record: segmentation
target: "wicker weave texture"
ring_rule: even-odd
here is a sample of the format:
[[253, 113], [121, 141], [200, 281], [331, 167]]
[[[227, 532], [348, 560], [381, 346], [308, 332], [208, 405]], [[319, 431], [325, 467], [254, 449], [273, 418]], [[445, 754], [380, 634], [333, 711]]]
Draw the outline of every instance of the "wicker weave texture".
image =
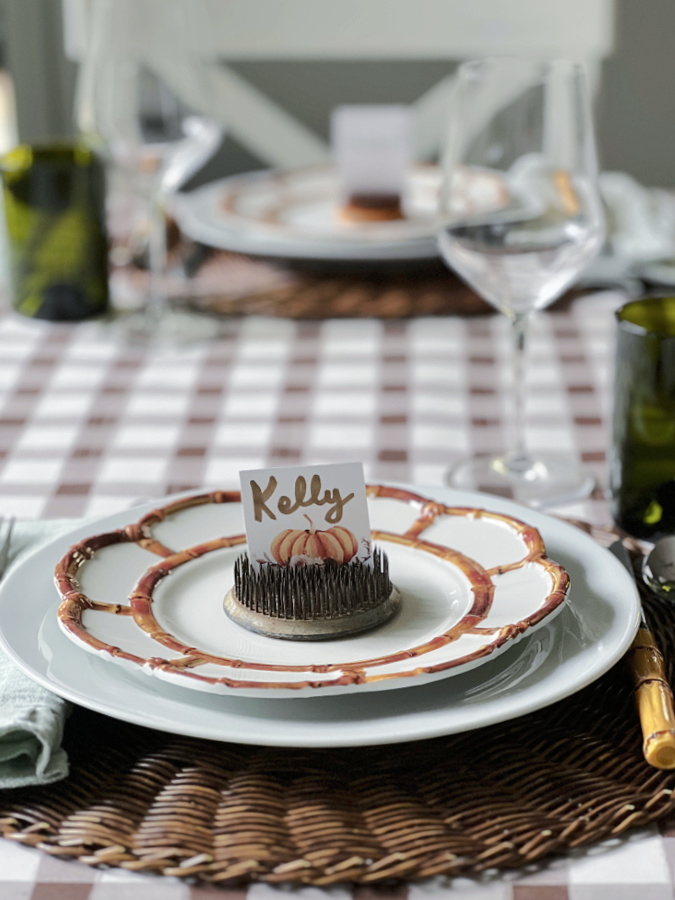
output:
[[[371, 883], [392, 879], [411, 881], [439, 874], [477, 874], [487, 869], [519, 867], [627, 832], [674, 811], [675, 774], [649, 768], [642, 757], [640, 731], [627, 667], [622, 663], [587, 689], [544, 710], [512, 722], [456, 736], [389, 746], [335, 750], [297, 750], [253, 747], [178, 737], [126, 724], [83, 710], [76, 710], [66, 729], [72, 772], [68, 780], [48, 788], [6, 792], [0, 798], [0, 825], [4, 836], [61, 857], [224, 884], [256, 880], [323, 885], [346, 882]], [[647, 607], [650, 623], [667, 660], [672, 683], [675, 654], [675, 611], [650, 597]]]
[[204, 251], [203, 261], [196, 273], [190, 302], [206, 312], [228, 315], [256, 315], [316, 319], [350, 317], [408, 318], [417, 316], [486, 314], [491, 307], [438, 261], [431, 261], [406, 269], [395, 264], [372, 267], [356, 266], [327, 269], [323, 267], [281, 265], [221, 251]]

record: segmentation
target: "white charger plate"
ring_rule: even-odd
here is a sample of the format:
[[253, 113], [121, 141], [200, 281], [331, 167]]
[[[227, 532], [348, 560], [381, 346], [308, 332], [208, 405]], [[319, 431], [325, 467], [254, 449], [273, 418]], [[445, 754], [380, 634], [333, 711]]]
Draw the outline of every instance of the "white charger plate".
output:
[[544, 544], [537, 530], [512, 517], [472, 507], [447, 507], [414, 491], [377, 485], [367, 487], [369, 515], [375, 541], [387, 553], [392, 581], [402, 595], [400, 612], [382, 626], [364, 633], [335, 640], [294, 642], [252, 633], [225, 616], [222, 599], [234, 582], [234, 561], [245, 551], [242, 504], [237, 493], [217, 491], [174, 500], [116, 530], [98, 532], [72, 547], [57, 566], [57, 585], [63, 601], [57, 614], [63, 631], [80, 647], [114, 663], [187, 688], [217, 693], [236, 693], [251, 697], [349, 693], [396, 689], [409, 684], [424, 684], [480, 666], [560, 612], [569, 583], [564, 568], [547, 558]]
[[[621, 658], [630, 645], [639, 623], [639, 601], [634, 583], [618, 561], [578, 528], [499, 498], [444, 489], [423, 491], [445, 505], [483, 507], [527, 521], [543, 535], [549, 554], [564, 566], [571, 579], [570, 597], [558, 617], [499, 658], [466, 673], [428, 685], [384, 692], [278, 700], [214, 695], [192, 691], [116, 667], [91, 654], [79, 652], [58, 628], [52, 570], [70, 546], [92, 534], [91, 523], [45, 545], [9, 573], [0, 590], [0, 643], [25, 673], [61, 696], [105, 714], [160, 730], [218, 740], [274, 746], [354, 746], [395, 742], [459, 732], [518, 717], [570, 695], [595, 680]], [[100, 520], [101, 530], [126, 526], [130, 513], [122, 513]], [[139, 514], [153, 510], [151, 505], [139, 509]]]
[[172, 210], [182, 231], [191, 238], [212, 247], [249, 254], [294, 259], [369, 261], [432, 259], [438, 256], [435, 238], [435, 216], [441, 176], [439, 167], [419, 164], [410, 170], [403, 199], [405, 219], [378, 223], [344, 223], [338, 218], [339, 196], [337, 174], [332, 166], [316, 167], [294, 170], [268, 170], [220, 179], [177, 197]]

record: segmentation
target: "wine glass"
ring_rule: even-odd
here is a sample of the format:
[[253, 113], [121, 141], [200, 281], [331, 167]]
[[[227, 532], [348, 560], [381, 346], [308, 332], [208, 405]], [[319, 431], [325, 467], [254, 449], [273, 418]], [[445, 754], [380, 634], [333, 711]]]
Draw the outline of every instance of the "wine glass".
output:
[[496, 456], [478, 456], [461, 462], [449, 471], [446, 481], [453, 486], [509, 495], [532, 506], [559, 504], [583, 498], [591, 492], [595, 481], [572, 459], [554, 453], [530, 454], [525, 446], [524, 419], [526, 396], [523, 363], [529, 322], [533, 312], [555, 301], [599, 252], [604, 240], [604, 221], [597, 181], [597, 165], [590, 106], [582, 67], [569, 61], [544, 62], [505, 58], [494, 58], [468, 62], [459, 67], [456, 100], [443, 166], [444, 178], [440, 207], [438, 244], [445, 262], [494, 307], [510, 319], [513, 342], [513, 379], [512, 442], [510, 451]]
[[[90, 9], [90, 30], [87, 48], [79, 73], [76, 106], [77, 123], [84, 139], [107, 161], [118, 166], [132, 178], [134, 192], [143, 198], [148, 208], [148, 298], [142, 310], [126, 322], [129, 331], [149, 337], [194, 338], [211, 334], [215, 324], [203, 316], [193, 315], [170, 308], [166, 296], [167, 257], [166, 210], [171, 195], [212, 156], [222, 140], [222, 127], [203, 109], [212, 99], [212, 75], [198, 56], [200, 15], [205, 13], [204, 1], [194, 0], [93, 0]], [[201, 34], [208, 33], [202, 24]]]

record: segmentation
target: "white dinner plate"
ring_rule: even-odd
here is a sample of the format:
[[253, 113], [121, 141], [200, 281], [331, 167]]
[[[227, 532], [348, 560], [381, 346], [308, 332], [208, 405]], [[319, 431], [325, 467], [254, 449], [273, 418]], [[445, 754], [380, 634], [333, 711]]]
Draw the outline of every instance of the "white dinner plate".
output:
[[[354, 746], [402, 741], [459, 732], [518, 717], [567, 696], [595, 680], [624, 655], [639, 625], [639, 602], [634, 582], [616, 559], [576, 527], [502, 499], [443, 489], [419, 490], [448, 506], [485, 507], [526, 521], [543, 535], [549, 555], [566, 568], [571, 580], [569, 598], [558, 617], [496, 659], [466, 673], [426, 685], [385, 692], [299, 698], [282, 700], [211, 694], [189, 690], [118, 667], [73, 646], [59, 628], [56, 612], [59, 601], [51, 578], [55, 564], [73, 544], [92, 534], [91, 522], [43, 546], [9, 573], [0, 589], [0, 640], [6, 651], [29, 676], [65, 698], [108, 715], [162, 730], [212, 739], [275, 746]], [[126, 526], [130, 517], [128, 511], [101, 519], [100, 531]], [[139, 515], [154, 508], [150, 505], [138, 509]]]
[[387, 554], [391, 579], [401, 596], [400, 611], [380, 627], [339, 639], [302, 642], [283, 640], [249, 631], [226, 616], [222, 600], [234, 583], [234, 563], [245, 551], [243, 509], [238, 494], [215, 491], [165, 503], [139, 519], [130, 517], [125, 527], [95, 533], [72, 547], [57, 565], [57, 585], [63, 600], [58, 613], [60, 627], [79, 647], [115, 664], [191, 689], [252, 697], [360, 693], [425, 684], [484, 664], [561, 611], [569, 580], [563, 568], [547, 557], [543, 539], [534, 528], [512, 517], [466, 506], [450, 508], [416, 492], [388, 486], [368, 486], [368, 510], [375, 543]]
[[296, 259], [368, 261], [431, 259], [438, 255], [435, 239], [435, 215], [441, 175], [438, 166], [420, 165], [411, 169], [403, 197], [404, 219], [375, 223], [348, 223], [340, 219], [338, 182], [335, 170], [330, 166], [285, 171], [267, 170], [221, 179], [176, 197], [173, 211], [181, 230], [190, 237], [208, 246], [247, 254]]

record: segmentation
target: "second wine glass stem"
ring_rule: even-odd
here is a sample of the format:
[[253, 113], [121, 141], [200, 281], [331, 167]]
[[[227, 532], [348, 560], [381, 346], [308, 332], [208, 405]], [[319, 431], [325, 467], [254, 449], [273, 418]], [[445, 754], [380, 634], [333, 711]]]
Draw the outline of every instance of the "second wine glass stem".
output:
[[164, 303], [166, 288], [165, 282], [167, 267], [167, 240], [163, 198], [161, 193], [151, 197], [149, 212], [149, 225], [150, 229], [148, 245], [149, 277], [149, 295], [148, 312], [159, 319]]
[[515, 473], [523, 473], [532, 466], [526, 449], [525, 434], [525, 404], [526, 400], [525, 377], [525, 357], [526, 343], [529, 326], [529, 313], [514, 316], [511, 321], [513, 344], [513, 387], [514, 409], [512, 435], [512, 447], [508, 455], [509, 468]]

